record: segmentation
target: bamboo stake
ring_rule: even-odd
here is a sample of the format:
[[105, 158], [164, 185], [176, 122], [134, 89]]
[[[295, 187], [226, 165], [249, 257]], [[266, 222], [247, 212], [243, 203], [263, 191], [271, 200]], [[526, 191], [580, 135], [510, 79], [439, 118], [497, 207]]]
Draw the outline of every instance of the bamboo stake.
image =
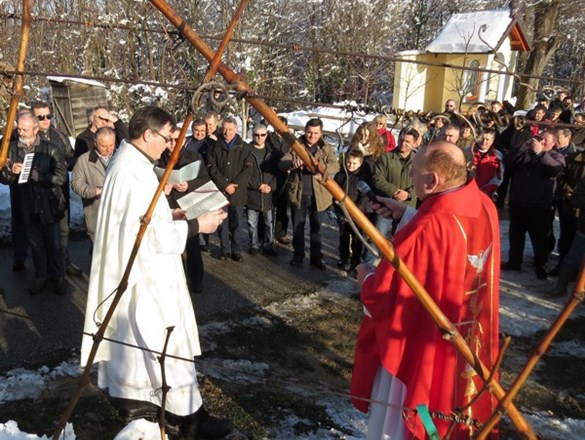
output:
[[204, 78], [203, 83], [207, 83], [214, 77], [217, 72], [217, 67], [218, 67], [224, 52], [232, 36], [236, 26], [246, 6], [247, 6], [248, 0], [241, 0], [241, 1], [232, 19], [212, 60], [209, 69]]
[[4, 167], [7, 163], [8, 151], [19, 102], [23, 94], [24, 73], [31, 24], [32, 20], [31, 15], [31, 0], [23, 0], [23, 8], [20, 45], [16, 69], [17, 71], [13, 86], [13, 91], [8, 112], [4, 136], [2, 141], [2, 145], [0, 149], [0, 168]]
[[575, 284], [570, 298], [547, 332], [543, 337], [522, 370], [519, 374], [508, 392], [500, 402], [497, 409], [478, 434], [476, 438], [479, 440], [485, 439], [491, 430], [499, 421], [506, 409], [512, 402], [544, 353], [548, 350], [554, 339], [574, 310], [585, 298], [585, 261], [581, 268], [578, 279]]
[[52, 439], [58, 440], [60, 435], [71, 415], [81, 395], [81, 391], [89, 382], [90, 372], [96, 356], [99, 345], [103, 339], [107, 327], [122, 296], [127, 289], [128, 281], [131, 271], [143, 238], [155, 208], [171, 173], [178, 159], [183, 145], [187, 130], [191, 123], [192, 115], [188, 114], [182, 127], [175, 147], [170, 157], [169, 162], [161, 179], [151, 202], [145, 214], [141, 220], [141, 225], [132, 250], [123, 276], [116, 290], [116, 293], [99, 329], [93, 338], [94, 341], [88, 358], [87, 363], [74, 394], [59, 422]]
[[[325, 169], [316, 163], [276, 114], [265, 102], [257, 98], [246, 96], [252, 92], [251, 88], [234, 72], [226, 65], [221, 62], [218, 66], [218, 72], [240, 92], [244, 95], [246, 99], [288, 143], [304, 162], [313, 174], [320, 173], [323, 177], [322, 183], [337, 201], [343, 200], [350, 215], [375, 244], [413, 291], [427, 312], [446, 337], [485, 382], [490, 378], [490, 371], [475, 355], [456, 328], [438, 307], [430, 295], [424, 288], [395, 252], [392, 246], [380, 233], [361, 211], [346, 195], [333, 179], [327, 178]], [[149, 0], [181, 33], [183, 37], [187, 40], [209, 61], [213, 60], [214, 54], [211, 49], [164, 0]], [[507, 410], [517, 431], [529, 439], [536, 440], [536, 436], [530, 426], [515, 406], [511, 404]], [[506, 394], [500, 384], [494, 380], [492, 386], [495, 397], [500, 401]]]

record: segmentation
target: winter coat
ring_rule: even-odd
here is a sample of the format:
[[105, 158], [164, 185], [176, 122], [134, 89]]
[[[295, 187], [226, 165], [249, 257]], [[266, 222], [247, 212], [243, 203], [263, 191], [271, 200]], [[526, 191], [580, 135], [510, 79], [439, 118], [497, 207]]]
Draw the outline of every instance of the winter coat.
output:
[[[303, 167], [292, 170], [292, 162], [300, 158], [292, 148], [279, 162], [278, 168], [284, 171], [290, 170], [288, 191], [290, 202], [298, 208], [301, 208], [303, 181]], [[314, 156], [315, 161], [324, 167], [328, 178], [332, 178], [339, 169], [339, 164], [337, 160], [333, 146], [320, 139], [317, 143], [317, 150]], [[328, 190], [320, 183], [314, 174], [312, 180], [317, 212], [321, 212], [326, 210], [331, 206], [333, 199]], [[306, 146], [305, 137], [303, 134], [299, 139], [299, 143]]]
[[[201, 165], [199, 171], [199, 175], [195, 178], [187, 182], [188, 186], [186, 191], [182, 193], [174, 189], [173, 188], [167, 197], [170, 207], [173, 209], [179, 208], [177, 200], [193, 191], [211, 180], [207, 171], [206, 166], [200, 153], [188, 150], [184, 147], [180, 152], [178, 160], [174, 167], [175, 171], [197, 161], [201, 161]], [[165, 169], [169, 162], [171, 153], [168, 149], [164, 150], [159, 161], [158, 166]]]
[[[95, 132], [91, 131], [90, 127], [89, 127], [79, 134], [76, 139], [74, 149], [74, 155], [76, 159], [82, 154], [93, 149], [95, 142]], [[128, 130], [126, 126], [120, 118], [114, 124], [114, 128], [116, 135], [116, 148], [120, 145], [121, 141], [128, 138]]]
[[96, 188], [102, 188], [105, 180], [106, 166], [101, 162], [95, 149], [85, 153], [79, 157], [73, 170], [71, 184], [73, 191], [79, 195], [82, 199], [85, 224], [88, 235], [93, 242], [95, 233], [98, 213], [101, 197], [96, 195]]
[[400, 189], [407, 191], [411, 197], [405, 203], [410, 206], [416, 206], [417, 199], [410, 173], [415, 152], [412, 152], [404, 159], [397, 150], [382, 155], [376, 163], [372, 179], [374, 191], [379, 195], [392, 198], [396, 192]]
[[384, 143], [385, 147], [385, 151], [388, 152], [393, 151], [396, 147], [396, 142], [394, 137], [391, 132], [392, 131], [386, 130], [388, 129], [384, 127], [382, 128], [377, 130], [377, 132], [381, 137]]
[[509, 156], [506, 163], [511, 179], [510, 196], [509, 203], [511, 207], [536, 208], [550, 209], [552, 207], [555, 179], [563, 170], [565, 163], [564, 157], [559, 153], [553, 150], [536, 154], [531, 150], [531, 142], [529, 141]]
[[253, 164], [250, 157], [251, 153], [250, 146], [237, 134], [233, 148], [230, 151], [225, 141], [222, 136], [210, 146], [207, 157], [207, 163], [209, 175], [218, 188], [222, 191], [231, 183], [239, 185], [233, 195], [225, 194], [231, 205], [243, 207], [247, 201], [247, 187]]
[[41, 224], [50, 224], [60, 221], [66, 208], [64, 196], [61, 187], [67, 178], [67, 173], [63, 150], [37, 136], [34, 149], [29, 150], [21, 147], [17, 139], [11, 141], [9, 149], [9, 157], [10, 163], [22, 163], [26, 152], [35, 152], [32, 167], [38, 174], [38, 180], [33, 182], [32, 173], [27, 183], [18, 184], [19, 175], [12, 173], [9, 167], [4, 167], [0, 173], [0, 182], [5, 184], [10, 185], [12, 214], [17, 220], [27, 224], [31, 222], [33, 216], [37, 216]]
[[493, 146], [483, 154], [475, 144], [466, 152], [471, 159], [471, 164], [474, 170], [474, 177], [480, 190], [491, 197], [498, 188], [502, 182], [504, 173], [503, 154]]
[[[371, 177], [372, 177], [369, 166], [364, 162], [360, 168], [353, 173], [347, 172], [343, 169], [336, 173], [334, 178], [336, 182], [352, 201], [364, 212], [368, 211], [371, 203], [366, 195], [362, 194], [358, 189], [358, 182], [362, 181], [370, 185]], [[335, 203], [335, 210], [342, 222], [345, 214], [339, 204]]]
[[[266, 144], [265, 147], [266, 151], [266, 155], [263, 162], [259, 163], [255, 155], [251, 154], [251, 159], [253, 164], [248, 185], [247, 209], [256, 210], [264, 212], [271, 210], [273, 206], [274, 193], [277, 188], [277, 184], [276, 173], [280, 156], [279, 152]], [[271, 193], [263, 193], [259, 191], [259, 186], [264, 183], [269, 185], [271, 189]], [[251, 146], [252, 152], [255, 147]]]

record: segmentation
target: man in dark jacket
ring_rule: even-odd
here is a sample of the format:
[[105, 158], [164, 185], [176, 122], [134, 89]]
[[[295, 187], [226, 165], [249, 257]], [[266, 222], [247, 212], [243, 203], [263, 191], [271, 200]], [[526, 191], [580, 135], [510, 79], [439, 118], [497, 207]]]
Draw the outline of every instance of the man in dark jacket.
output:
[[[116, 149], [122, 140], [128, 138], [128, 131], [126, 126], [123, 121], [109, 111], [104, 107], [98, 106], [89, 113], [89, 127], [78, 135], [75, 142], [74, 153], [75, 160], [82, 154], [93, 149], [95, 141], [95, 134], [98, 129], [104, 126], [112, 127], [116, 133]], [[74, 166], [74, 162], [70, 164], [70, 170]]]
[[[73, 163], [74, 153], [68, 138], [51, 124], [52, 115], [50, 107], [46, 102], [40, 101], [32, 102], [31, 108], [32, 112], [39, 120], [39, 136], [44, 140], [48, 141], [56, 147], [62, 150], [66, 160], [66, 166], [69, 168], [70, 163]], [[81, 276], [82, 270], [71, 262], [68, 249], [70, 214], [69, 208], [70, 204], [70, 187], [69, 174], [66, 174], [66, 179], [62, 187], [62, 191], [65, 198], [65, 212], [63, 217], [60, 222], [60, 237], [65, 266], [65, 270], [68, 275]]]
[[[255, 255], [261, 250], [266, 254], [272, 256], [277, 255], [273, 245], [273, 224], [272, 220], [273, 194], [277, 187], [277, 183], [275, 174], [280, 156], [278, 151], [273, 150], [266, 142], [268, 133], [265, 125], [259, 124], [254, 127], [253, 134], [253, 141], [251, 150], [252, 168], [248, 186], [247, 209], [246, 209], [250, 242], [250, 254]], [[259, 221], [262, 217], [263, 235], [259, 238]]]
[[[175, 209], [179, 208], [178, 200], [189, 193], [199, 188], [210, 180], [204, 163], [201, 155], [199, 152], [188, 150], [184, 146], [173, 169], [180, 169], [197, 161], [201, 161], [198, 177], [188, 181], [165, 186], [165, 193], [171, 209]], [[185, 270], [191, 286], [191, 291], [195, 293], [203, 293], [204, 264], [201, 253], [200, 240], [199, 233], [187, 238], [185, 249]], [[181, 132], [177, 127], [171, 136], [171, 143], [167, 144], [167, 148], [163, 152], [158, 162], [159, 167], [166, 168], [169, 162], [173, 150], [177, 147], [176, 142]]]
[[547, 273], [545, 267], [550, 253], [553, 247], [552, 225], [553, 221], [553, 195], [555, 184], [555, 178], [563, 171], [565, 164], [564, 156], [553, 149], [557, 139], [556, 133], [552, 131], [546, 131], [541, 137], [537, 137], [527, 142], [517, 150], [511, 153], [506, 162], [511, 177], [510, 194], [510, 219], [509, 240], [510, 244], [508, 261], [501, 266], [503, 270], [521, 270], [526, 231], [529, 235], [534, 249], [534, 262], [537, 279], [547, 279]]
[[244, 261], [241, 252], [240, 223], [242, 219], [245, 205], [247, 201], [247, 190], [252, 164], [250, 147], [237, 133], [237, 125], [236, 120], [230, 117], [225, 117], [222, 123], [222, 134], [216, 142], [212, 145], [208, 154], [208, 168], [210, 177], [219, 189], [224, 192], [230, 203], [228, 210], [228, 219], [219, 228], [221, 248], [220, 260], [225, 260], [229, 257], [238, 262]]
[[[39, 137], [39, 120], [31, 112], [23, 112], [17, 116], [18, 139], [14, 139], [10, 145], [8, 165], [1, 170], [0, 181], [11, 186], [11, 204], [13, 218], [26, 226], [26, 231], [35, 269], [35, 280], [29, 291], [30, 295], [40, 293], [50, 279], [55, 282], [54, 293], [59, 294], [67, 294], [67, 285], [65, 280], [64, 262], [61, 248], [59, 222], [63, 217], [65, 209], [65, 202], [61, 187], [65, 181], [67, 173], [63, 151]], [[26, 154], [34, 154], [30, 167], [25, 159]], [[31, 173], [25, 178], [29, 168]]]

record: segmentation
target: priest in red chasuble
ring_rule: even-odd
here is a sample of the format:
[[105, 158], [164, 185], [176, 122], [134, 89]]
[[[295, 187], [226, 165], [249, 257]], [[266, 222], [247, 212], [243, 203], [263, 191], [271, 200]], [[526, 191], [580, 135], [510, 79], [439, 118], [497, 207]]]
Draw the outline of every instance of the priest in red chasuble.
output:
[[[488, 391], [476, 398], [483, 385], [482, 380], [442, 334], [408, 286], [388, 261], [382, 260], [377, 268], [366, 265], [358, 266], [358, 281], [362, 282], [361, 295], [365, 315], [358, 335], [351, 389], [354, 405], [363, 412], [370, 410], [368, 439], [427, 439], [422, 419], [415, 408], [422, 404], [427, 406], [441, 438], [450, 432], [450, 439], [469, 439], [476, 430], [477, 424], [487, 420], [496, 406], [496, 401]], [[439, 307], [457, 328], [473, 351], [488, 368], [493, 367], [498, 352], [500, 240], [497, 212], [491, 200], [477, 188], [475, 181], [468, 181], [464, 154], [454, 145], [441, 140], [419, 150], [413, 162], [412, 175], [416, 192], [422, 203], [417, 211], [384, 198], [377, 213], [400, 220], [399, 228], [394, 238], [396, 252], [426, 289]], [[454, 412], [461, 416], [452, 426], [452, 420], [441, 420], [441, 414], [449, 418]], [[470, 423], [459, 423], [466, 417]]]

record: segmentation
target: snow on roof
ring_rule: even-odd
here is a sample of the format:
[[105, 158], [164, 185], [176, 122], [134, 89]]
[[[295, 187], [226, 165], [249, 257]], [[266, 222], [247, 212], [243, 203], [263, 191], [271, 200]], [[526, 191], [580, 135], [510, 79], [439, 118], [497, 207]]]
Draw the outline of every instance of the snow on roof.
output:
[[89, 85], [97, 87], [101, 87], [106, 88], [104, 84], [94, 80], [84, 79], [86, 78], [69, 77], [53, 76], [49, 76], [46, 78], [50, 81], [59, 82], [59, 83], [72, 82]]
[[[426, 51], [432, 53], [481, 53], [492, 52], [494, 48], [498, 48], [503, 37], [507, 36], [507, 32], [513, 19], [510, 15], [509, 10], [492, 10], [467, 13], [453, 14], [439, 35], [427, 46]], [[479, 37], [480, 33], [483, 40], [487, 42], [489, 46], [484, 43]], [[485, 25], [485, 29], [480, 32], [480, 28]]]

